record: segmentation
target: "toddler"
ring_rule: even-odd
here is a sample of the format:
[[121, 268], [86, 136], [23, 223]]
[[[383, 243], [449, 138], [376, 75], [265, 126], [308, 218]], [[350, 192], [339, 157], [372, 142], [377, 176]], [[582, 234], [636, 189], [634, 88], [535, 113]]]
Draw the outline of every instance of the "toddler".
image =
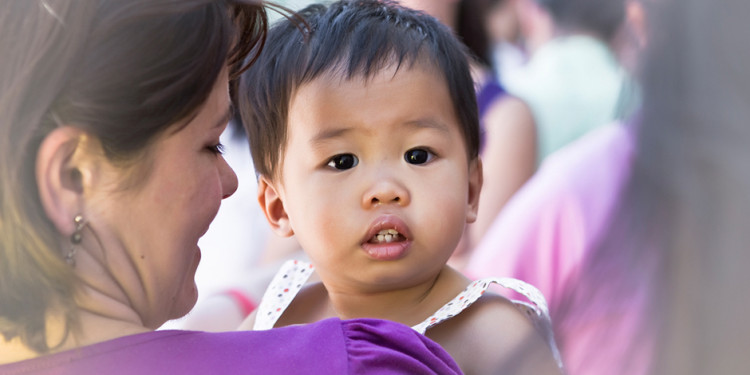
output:
[[[559, 373], [561, 369], [549, 326], [545, 301], [533, 288], [515, 279], [484, 279], [473, 282], [445, 264], [460, 240], [466, 223], [475, 220], [483, 173], [478, 154], [479, 132], [476, 98], [465, 49], [448, 29], [431, 17], [387, 1], [361, 0], [309, 6], [298, 14], [305, 20], [285, 19], [270, 30], [263, 53], [241, 79], [238, 101], [249, 137], [259, 183], [258, 200], [273, 230], [281, 236], [295, 236], [313, 264], [293, 261], [286, 264], [272, 282], [255, 314], [242, 326], [262, 329], [313, 322], [329, 317], [389, 319], [409, 325], [441, 344], [455, 359], [465, 373]], [[531, 303], [513, 302], [485, 291], [494, 282], [528, 296]], [[321, 282], [304, 285], [314, 271]]]

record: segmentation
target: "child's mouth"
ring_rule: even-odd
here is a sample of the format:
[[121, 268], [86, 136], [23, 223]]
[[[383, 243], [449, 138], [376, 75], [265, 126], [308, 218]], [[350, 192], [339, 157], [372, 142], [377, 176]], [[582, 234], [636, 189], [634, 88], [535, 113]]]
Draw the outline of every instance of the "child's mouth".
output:
[[378, 216], [370, 225], [367, 234], [362, 238], [361, 247], [370, 258], [381, 261], [392, 261], [397, 260], [407, 255], [411, 246], [413, 239], [409, 229], [405, 222], [397, 216], [392, 214]]

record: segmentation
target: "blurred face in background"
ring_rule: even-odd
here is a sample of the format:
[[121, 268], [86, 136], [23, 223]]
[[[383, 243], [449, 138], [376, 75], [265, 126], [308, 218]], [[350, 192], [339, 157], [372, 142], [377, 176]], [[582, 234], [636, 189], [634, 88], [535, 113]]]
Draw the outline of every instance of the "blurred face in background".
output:
[[515, 43], [520, 37], [520, 28], [518, 16], [517, 0], [499, 0], [494, 2], [489, 8], [489, 12], [486, 16], [485, 23], [486, 27], [486, 31], [492, 43], [508, 42]]
[[630, 0], [626, 2], [626, 20], [613, 41], [613, 45], [623, 66], [632, 74], [638, 75], [639, 67], [639, 62], [648, 42], [647, 15], [643, 0]]
[[457, 6], [460, 0], [399, 0], [399, 3], [410, 8], [423, 11], [428, 14], [438, 19], [442, 23], [452, 28], [454, 28], [456, 21], [456, 12]]

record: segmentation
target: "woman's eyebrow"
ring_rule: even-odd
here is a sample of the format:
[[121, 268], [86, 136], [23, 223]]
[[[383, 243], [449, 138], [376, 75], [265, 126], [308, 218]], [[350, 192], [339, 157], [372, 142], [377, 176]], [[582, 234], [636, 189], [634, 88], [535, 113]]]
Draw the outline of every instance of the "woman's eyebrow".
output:
[[234, 108], [233, 104], [230, 103], [227, 108], [225, 112], [214, 125], [214, 128], [221, 127], [227, 124], [232, 118], [235, 112], [235, 108]]

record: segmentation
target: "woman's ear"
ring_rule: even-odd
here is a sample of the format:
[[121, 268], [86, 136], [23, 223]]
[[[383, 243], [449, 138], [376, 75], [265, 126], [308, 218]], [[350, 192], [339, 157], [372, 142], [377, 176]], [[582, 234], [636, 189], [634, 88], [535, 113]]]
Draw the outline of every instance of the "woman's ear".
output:
[[466, 223], [472, 223], [476, 221], [477, 217], [480, 193], [483, 183], [483, 169], [481, 159], [477, 156], [475, 160], [470, 162], [469, 169], [469, 175], [468, 173], [469, 180]]
[[69, 234], [74, 232], [75, 228], [73, 217], [80, 213], [84, 188], [84, 173], [76, 161], [76, 156], [82, 146], [81, 142], [85, 137], [85, 132], [72, 126], [62, 126], [54, 129], [44, 138], [38, 150], [35, 168], [39, 197], [46, 214], [60, 233]]
[[291, 237], [294, 233], [289, 218], [284, 206], [284, 203], [276, 187], [264, 176], [260, 176], [258, 184], [258, 201], [273, 231], [278, 235], [284, 237]]

